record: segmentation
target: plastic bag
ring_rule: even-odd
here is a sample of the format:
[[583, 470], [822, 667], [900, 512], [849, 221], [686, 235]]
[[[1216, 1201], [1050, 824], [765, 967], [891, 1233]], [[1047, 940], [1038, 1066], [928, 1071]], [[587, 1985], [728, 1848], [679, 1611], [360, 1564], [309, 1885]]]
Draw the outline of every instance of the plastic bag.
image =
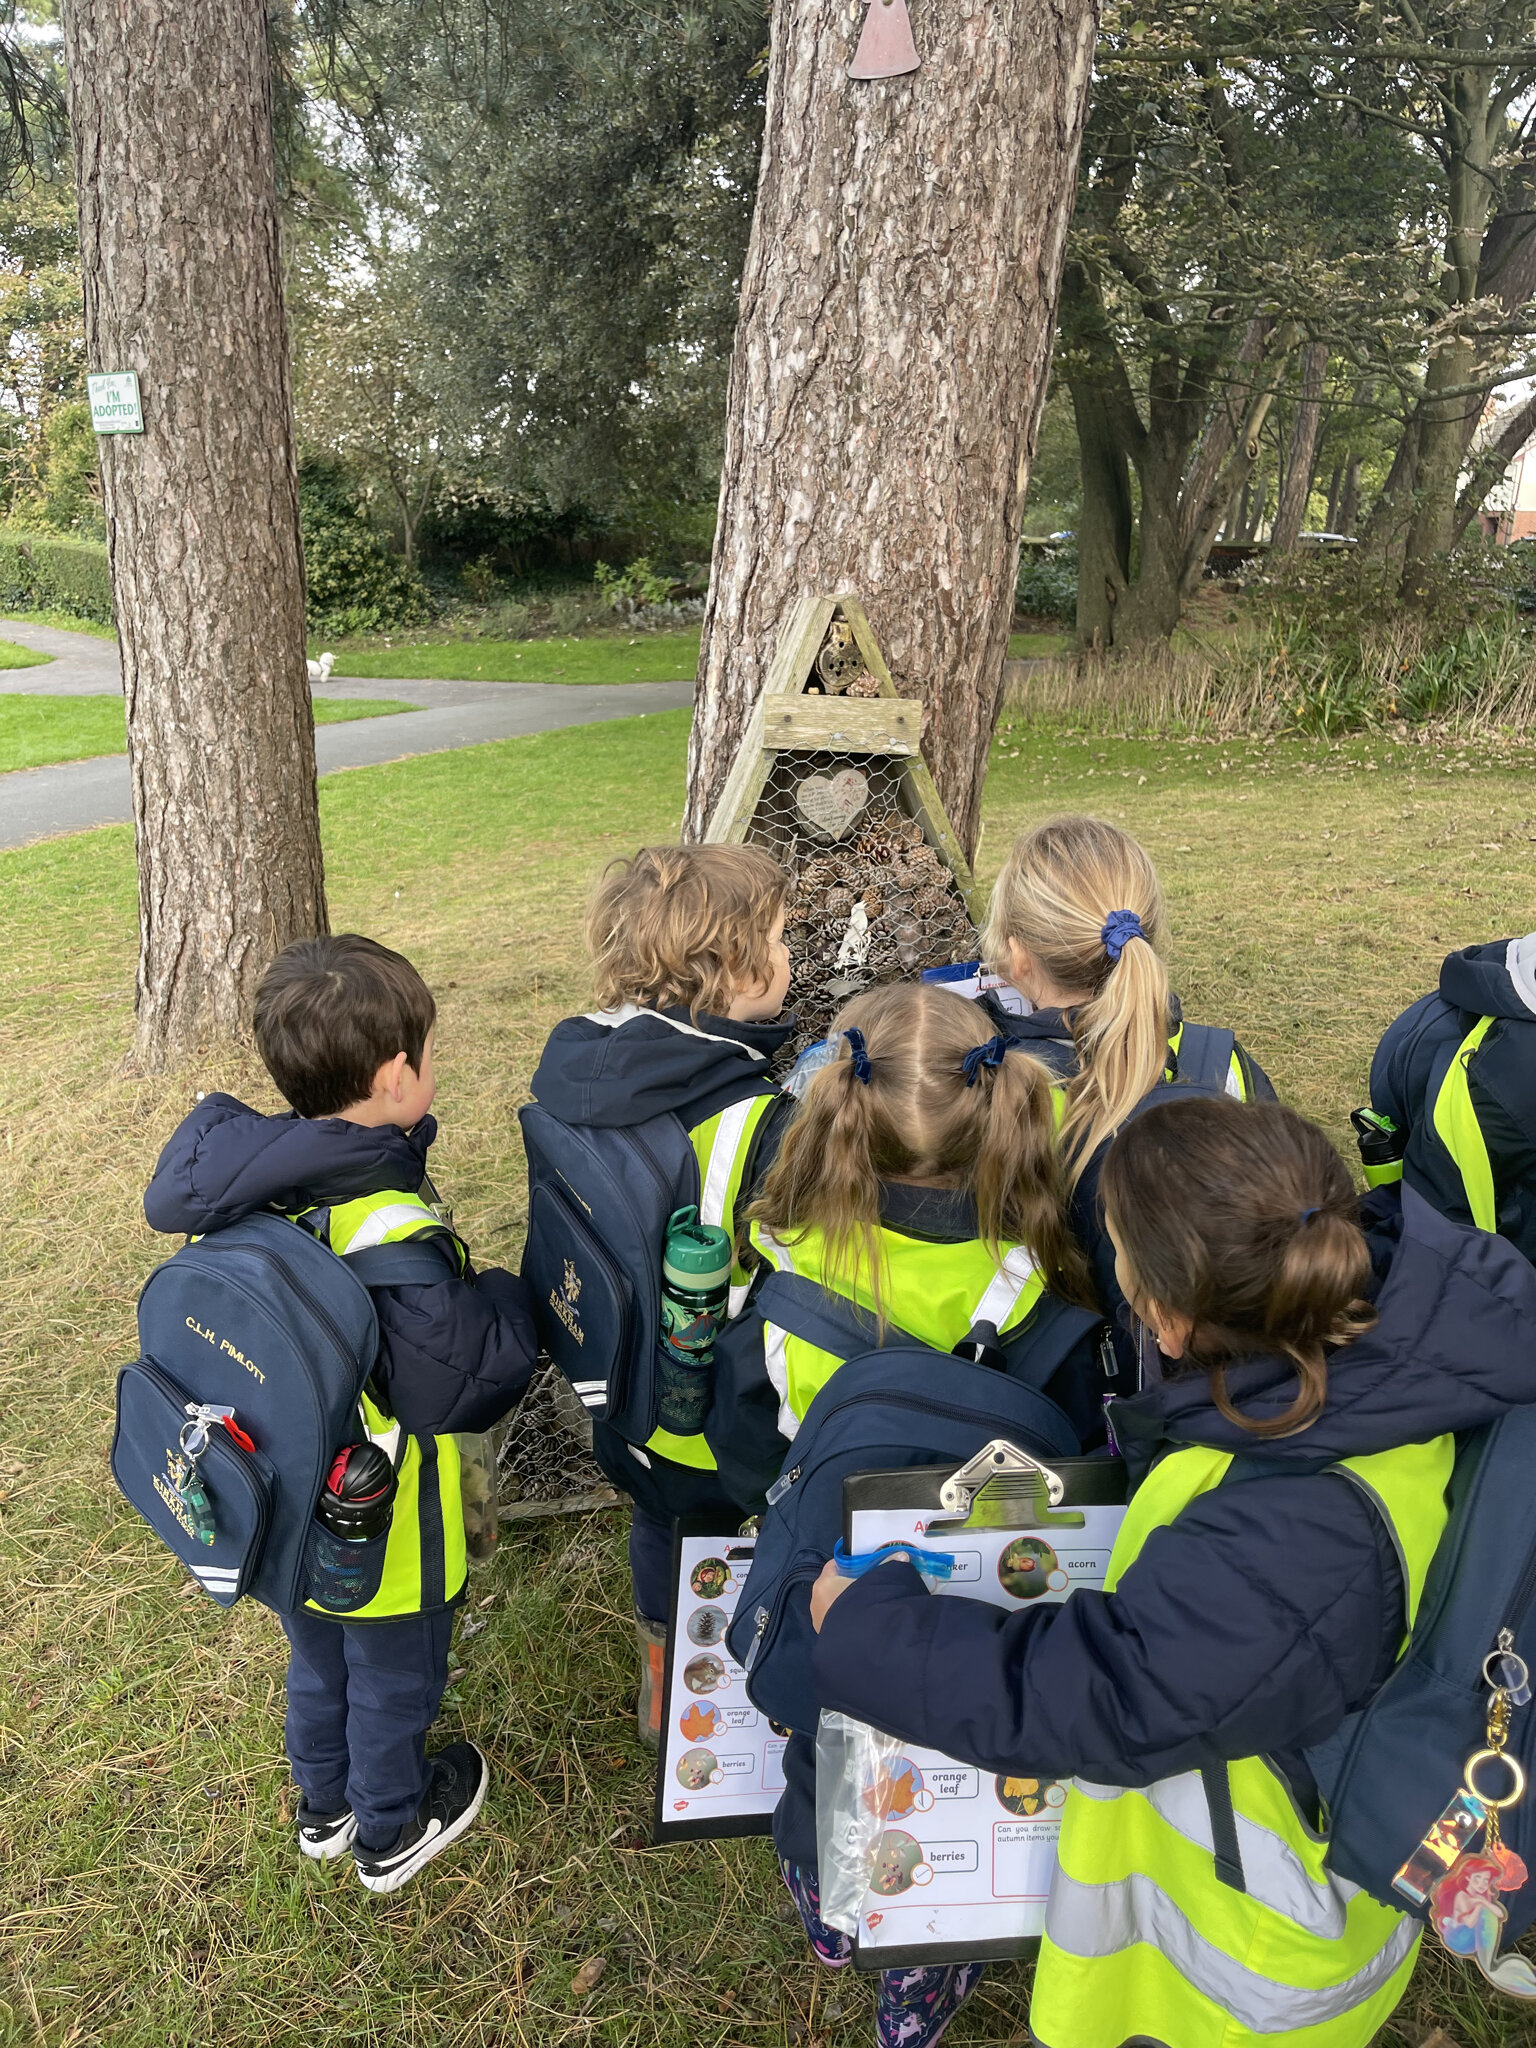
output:
[[494, 1553], [498, 1535], [499, 1504], [495, 1448], [490, 1435], [456, 1434], [455, 1439], [460, 1459], [460, 1487], [468, 1557], [483, 1561]]
[[822, 1710], [819, 1721], [816, 1754], [816, 1810], [821, 1917], [824, 1923], [851, 1937], [857, 1932], [862, 1905], [871, 1880], [877, 1847], [887, 1828], [897, 1792], [892, 1771], [905, 1755], [902, 1742], [842, 1713]]

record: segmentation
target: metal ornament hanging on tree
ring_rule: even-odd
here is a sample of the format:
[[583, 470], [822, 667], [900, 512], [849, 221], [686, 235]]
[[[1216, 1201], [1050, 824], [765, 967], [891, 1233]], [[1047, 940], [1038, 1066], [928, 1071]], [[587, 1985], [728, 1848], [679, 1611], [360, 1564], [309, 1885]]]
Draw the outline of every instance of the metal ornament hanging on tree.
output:
[[903, 75], [919, 69], [920, 60], [914, 44], [906, 0], [870, 0], [859, 43], [847, 76], [855, 80], [871, 80]]

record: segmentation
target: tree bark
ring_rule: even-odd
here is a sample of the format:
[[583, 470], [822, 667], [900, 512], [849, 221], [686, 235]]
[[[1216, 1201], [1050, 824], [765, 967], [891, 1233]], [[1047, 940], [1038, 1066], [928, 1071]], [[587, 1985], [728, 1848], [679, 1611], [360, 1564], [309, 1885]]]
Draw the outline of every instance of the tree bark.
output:
[[274, 173], [270, 68], [263, 0], [64, 0], [63, 25], [78, 191], [88, 356], [93, 369], [138, 372], [145, 432], [104, 438], [100, 450], [107, 532], [122, 658], [139, 870], [140, 937], [135, 1059], [150, 1069], [246, 1028], [263, 966], [289, 940], [326, 929], [311, 706], [304, 657], [304, 586]]
[[980, 793], [1010, 627], [1023, 505], [1046, 379], [1096, 28], [1097, 0], [914, 0], [912, 15], [921, 68], [901, 78], [855, 83], [845, 75], [862, 27], [862, 9], [809, 0], [775, 0], [761, 172], [731, 373], [719, 516], [700, 658], [684, 833], [702, 835], [795, 600], [805, 592], [852, 589], [861, 595], [899, 688], [924, 698], [929, 764], [963, 847], [975, 850]]
[[1284, 478], [1271, 535], [1270, 554], [1282, 557], [1294, 548], [1302, 528], [1313, 478], [1328, 352], [1326, 342], [1316, 341], [1309, 344], [1304, 354], [1301, 390], [1292, 426]]

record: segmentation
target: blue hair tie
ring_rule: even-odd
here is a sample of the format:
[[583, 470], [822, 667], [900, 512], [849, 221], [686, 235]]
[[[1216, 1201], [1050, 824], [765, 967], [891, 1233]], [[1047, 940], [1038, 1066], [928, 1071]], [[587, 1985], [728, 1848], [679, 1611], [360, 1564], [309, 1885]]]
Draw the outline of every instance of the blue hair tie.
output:
[[1321, 1213], [1321, 1209], [1317, 1207], [1311, 1207], [1301, 1211], [1299, 1217], [1299, 1225], [1304, 1226]]
[[962, 1069], [966, 1088], [975, 1085], [983, 1068], [994, 1070], [1001, 1066], [1009, 1046], [1009, 1041], [999, 1034], [985, 1043], [972, 1048], [963, 1056]]
[[1101, 941], [1108, 956], [1112, 963], [1118, 961], [1125, 946], [1133, 939], [1145, 940], [1146, 936], [1138, 915], [1132, 911], [1123, 909], [1110, 912], [1101, 929]]
[[872, 1064], [868, 1055], [864, 1034], [856, 1026], [845, 1030], [844, 1035], [850, 1047], [850, 1061], [855, 1079], [866, 1086], [872, 1081]]

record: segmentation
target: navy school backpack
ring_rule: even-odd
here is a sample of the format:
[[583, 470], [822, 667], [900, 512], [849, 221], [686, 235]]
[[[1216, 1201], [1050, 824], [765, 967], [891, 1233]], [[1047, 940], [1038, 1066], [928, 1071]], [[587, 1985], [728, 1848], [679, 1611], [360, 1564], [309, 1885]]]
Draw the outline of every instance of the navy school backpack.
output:
[[[140, 1356], [119, 1371], [111, 1471], [123, 1495], [219, 1605], [229, 1607], [246, 1594], [282, 1615], [302, 1609], [314, 1509], [336, 1450], [363, 1437], [358, 1398], [377, 1357], [379, 1333], [369, 1286], [430, 1284], [450, 1276], [443, 1249], [431, 1239], [384, 1245], [339, 1257], [306, 1228], [274, 1213], [260, 1212], [185, 1245], [149, 1275], [137, 1304]], [[188, 1486], [188, 1447], [195, 1452], [195, 1482]]]
[[778, 1724], [811, 1732], [817, 1725], [818, 1703], [811, 1675], [810, 1588], [843, 1532], [843, 1479], [859, 1473], [965, 1461], [999, 1436], [1036, 1456], [1079, 1455], [1081, 1444], [1067, 1416], [1041, 1389], [1076, 1347], [1090, 1341], [1102, 1322], [1097, 1314], [1044, 1297], [1022, 1330], [1001, 1340], [991, 1325], [979, 1324], [953, 1353], [944, 1353], [888, 1325], [883, 1341], [857, 1307], [803, 1276], [772, 1272], [761, 1282], [757, 1303], [777, 1326], [848, 1359], [821, 1388], [805, 1414], [760, 1521], [754, 1557], [727, 1639], [731, 1654], [745, 1668], [748, 1697]]
[[[698, 1163], [687, 1129], [672, 1112], [621, 1129], [570, 1125], [533, 1102], [519, 1112], [529, 1174], [528, 1234], [520, 1271], [530, 1286], [540, 1343], [586, 1407], [634, 1445], [644, 1445], [656, 1430], [656, 1365], [661, 1319], [661, 1268], [667, 1223], [674, 1210], [700, 1201]], [[652, 1276], [637, 1286], [635, 1275]]]
[[[1484, 1663], [1507, 1648], [1536, 1671], [1536, 1409], [1525, 1405], [1468, 1436], [1460, 1446], [1449, 1491], [1450, 1517], [1431, 1567], [1407, 1650], [1383, 1687], [1325, 1743], [1306, 1753], [1325, 1806], [1331, 1868], [1382, 1902], [1425, 1919], [1429, 1900], [1395, 1888], [1394, 1880], [1465, 1780], [1466, 1763], [1485, 1746], [1492, 1691]], [[1536, 1703], [1513, 1704], [1506, 1751], [1532, 1783], [1524, 1798], [1500, 1812], [1502, 1838], [1532, 1873], [1523, 1886], [1499, 1895], [1507, 1916], [1503, 1939], [1507, 1948], [1536, 1920]], [[1485, 1760], [1475, 1772], [1476, 1790], [1501, 1799], [1513, 1786], [1508, 1766]], [[1462, 1845], [1475, 1852], [1476, 1835]]]

